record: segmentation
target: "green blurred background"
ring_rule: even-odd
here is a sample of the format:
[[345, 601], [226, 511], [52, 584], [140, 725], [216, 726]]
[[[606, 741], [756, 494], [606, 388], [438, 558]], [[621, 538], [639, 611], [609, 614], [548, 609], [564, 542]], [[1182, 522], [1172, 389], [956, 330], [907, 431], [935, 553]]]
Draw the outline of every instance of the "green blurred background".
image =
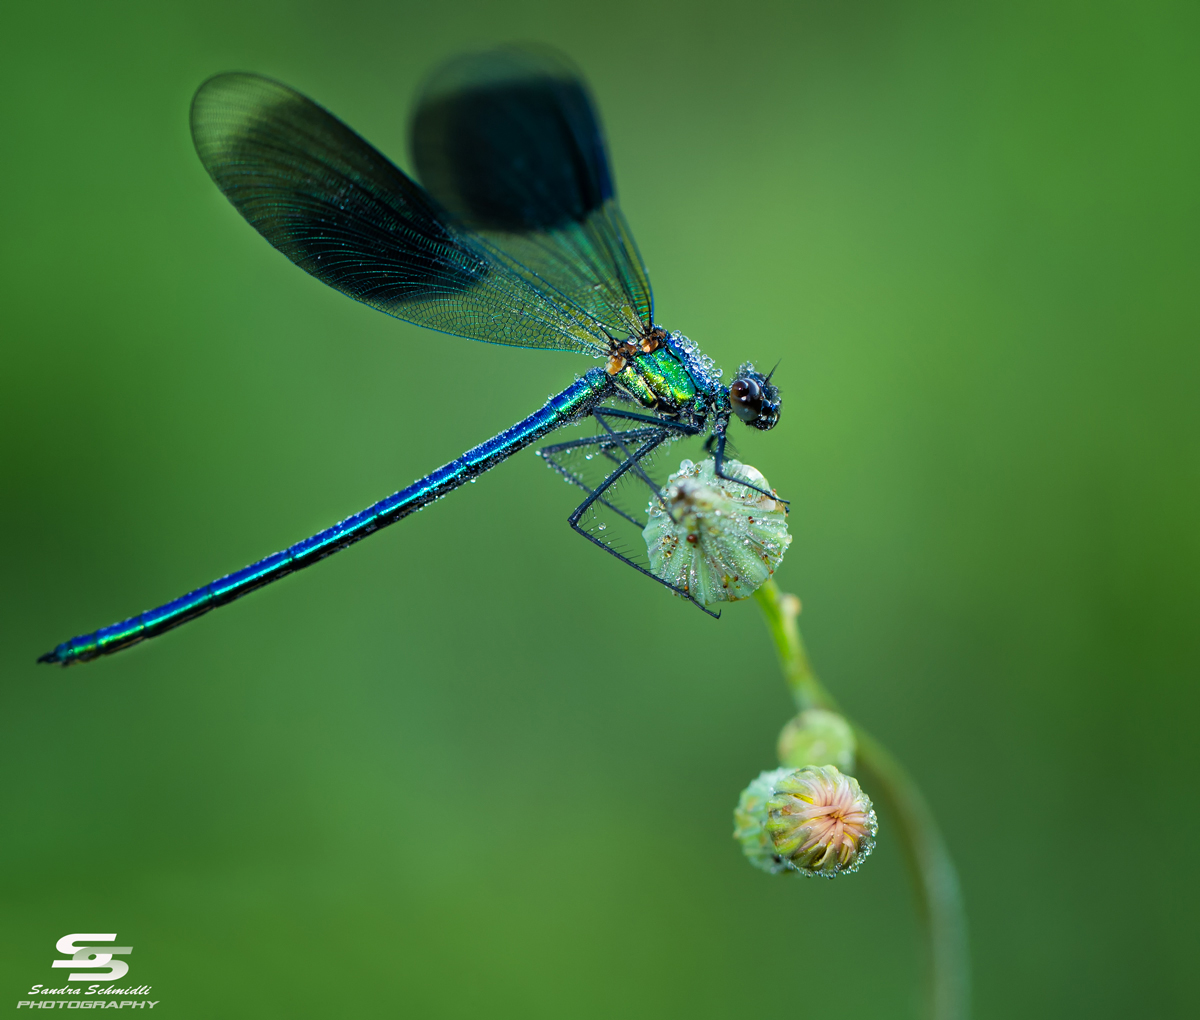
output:
[[[421, 77], [450, 53], [517, 38], [559, 45], [586, 69], [605, 117], [622, 201], [652, 272], [661, 322], [690, 334], [723, 366], [783, 358], [784, 420], [771, 435], [741, 436], [741, 452], [793, 501], [794, 542], [778, 579], [805, 599], [803, 626], [819, 671], [849, 711], [890, 745], [924, 785], [960, 867], [970, 918], [979, 1018], [1195, 1016], [1199, 552], [1197, 536], [1198, 10], [1194, 4], [1019, 3], [294, 3], [278, 2], [25, 5], [7, 10], [3, 47], [3, 370], [0, 374], [3, 732], [0, 988], [12, 1004], [35, 982], [51, 983], [54, 941], [68, 932], [115, 932], [135, 947], [128, 982], [149, 983], [170, 1017], [727, 1017], [773, 1013], [914, 1018], [919, 1004], [920, 942], [901, 858], [886, 826], [871, 865], [845, 882], [774, 881], [746, 865], [729, 835], [737, 792], [772, 756], [790, 705], [755, 605], [735, 605], [715, 624], [569, 533], [570, 492], [530, 453], [352, 551], [130, 653], [62, 673], [32, 663], [56, 642], [166, 600], [357, 511], [527, 413], [589, 364], [569, 355], [500, 348], [426, 333], [359, 306], [303, 275], [244, 225], [202, 171], [187, 134], [187, 105], [198, 82], [220, 69], [257, 69], [310, 93], [404, 165], [407, 110]], [[430, 399], [452, 370], [458, 403]]]

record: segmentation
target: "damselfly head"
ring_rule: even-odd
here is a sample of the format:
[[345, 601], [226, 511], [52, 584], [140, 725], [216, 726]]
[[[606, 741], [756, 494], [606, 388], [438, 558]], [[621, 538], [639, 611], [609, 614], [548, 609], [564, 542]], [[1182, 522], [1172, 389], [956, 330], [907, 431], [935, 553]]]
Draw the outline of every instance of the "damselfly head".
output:
[[780, 418], [781, 402], [778, 389], [770, 381], [773, 371], [765, 376], [757, 371], [751, 363], [747, 362], [740, 367], [729, 389], [729, 399], [734, 414], [749, 426], [765, 431], [773, 428]]

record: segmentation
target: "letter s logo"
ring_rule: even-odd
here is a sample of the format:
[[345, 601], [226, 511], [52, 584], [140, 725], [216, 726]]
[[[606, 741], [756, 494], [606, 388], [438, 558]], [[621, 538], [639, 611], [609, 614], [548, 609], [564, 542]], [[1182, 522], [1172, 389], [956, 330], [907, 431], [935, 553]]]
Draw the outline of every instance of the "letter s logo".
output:
[[131, 954], [133, 947], [78, 945], [80, 941], [112, 942], [117, 938], [116, 934], [70, 934], [59, 939], [55, 947], [59, 953], [71, 954], [71, 960], [52, 960], [52, 968], [95, 968], [108, 967], [110, 972], [101, 974], [82, 972], [68, 974], [68, 981], [110, 981], [123, 977], [129, 971], [129, 965], [121, 960], [112, 961], [113, 954]]

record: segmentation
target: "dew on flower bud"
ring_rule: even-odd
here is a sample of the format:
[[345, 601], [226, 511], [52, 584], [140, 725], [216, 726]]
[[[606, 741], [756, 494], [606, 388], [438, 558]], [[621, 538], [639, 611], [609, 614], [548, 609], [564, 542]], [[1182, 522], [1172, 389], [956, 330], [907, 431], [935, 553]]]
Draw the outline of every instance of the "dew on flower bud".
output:
[[776, 853], [800, 873], [829, 878], [856, 871], [873, 849], [878, 826], [876, 816], [869, 799], [854, 778], [843, 774], [834, 765], [810, 766], [795, 771], [773, 784], [773, 792], [767, 803], [767, 829]]
[[828, 878], [855, 872], [873, 850], [878, 824], [869, 799], [853, 777], [842, 774], [835, 766], [808, 766], [798, 769], [786, 767], [761, 773], [742, 793], [734, 815], [734, 836], [741, 844], [743, 852], [752, 865], [770, 873], [797, 873]]
[[[786, 522], [787, 506], [775, 498], [765, 477], [754, 467], [730, 460], [724, 462], [724, 472], [749, 484], [741, 484], [716, 477], [714, 460], [710, 458], [698, 464], [685, 459], [649, 507], [649, 521], [644, 530], [651, 570], [656, 576], [690, 593], [703, 605], [748, 598], [774, 573], [791, 541]], [[771, 496], [755, 491], [750, 485], [772, 492]]]

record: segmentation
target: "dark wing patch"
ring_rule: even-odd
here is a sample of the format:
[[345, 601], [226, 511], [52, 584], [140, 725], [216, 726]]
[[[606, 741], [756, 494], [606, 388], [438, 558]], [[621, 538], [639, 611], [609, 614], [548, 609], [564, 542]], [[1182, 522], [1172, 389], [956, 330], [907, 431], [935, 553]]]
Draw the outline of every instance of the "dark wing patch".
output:
[[418, 173], [424, 185], [466, 223], [476, 229], [515, 232], [543, 231], [582, 222], [614, 195], [600, 128], [582, 81], [515, 62], [511, 70], [529, 76], [483, 83], [469, 79], [459, 88], [446, 91], [448, 83], [426, 96], [418, 107], [412, 125], [413, 151]]
[[652, 320], [652, 300], [647, 274], [616, 201], [602, 130], [591, 97], [578, 71], [566, 59], [547, 49], [508, 47], [456, 58], [434, 73], [424, 89], [410, 128], [413, 156], [422, 184], [452, 213], [593, 317], [615, 330], [638, 331]]

